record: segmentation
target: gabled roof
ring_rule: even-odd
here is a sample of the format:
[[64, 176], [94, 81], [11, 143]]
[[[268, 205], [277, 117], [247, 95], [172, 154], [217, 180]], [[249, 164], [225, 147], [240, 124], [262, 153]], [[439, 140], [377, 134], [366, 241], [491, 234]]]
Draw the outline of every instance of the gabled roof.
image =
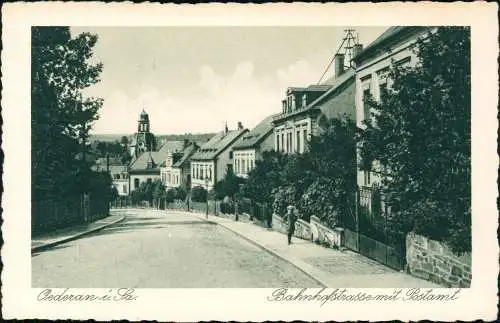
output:
[[322, 102], [326, 98], [330, 96], [333, 93], [341, 86], [349, 80], [354, 81], [355, 71], [351, 68], [350, 68], [339, 76], [337, 78], [328, 80], [329, 85], [322, 83], [322, 85], [328, 86], [328, 90], [315, 100], [307, 105], [304, 109], [300, 109], [289, 113], [282, 114], [282, 113], [272, 116], [273, 121], [283, 120], [284, 119], [288, 119], [289, 117], [305, 113], [314, 109], [315, 109], [316, 105]]
[[355, 72], [354, 69], [350, 68], [338, 77], [337, 78], [330, 81], [331, 83], [330, 89], [318, 98], [309, 104], [306, 108], [306, 110], [309, 109], [314, 108], [314, 106], [321, 102], [326, 98], [338, 88], [347, 81], [355, 76]]
[[192, 156], [191, 160], [212, 160], [218, 156], [222, 152], [231, 144], [240, 137], [240, 136], [248, 131], [248, 129], [229, 130], [225, 135], [223, 131], [212, 137], [208, 142], [201, 146], [199, 150]]
[[173, 152], [182, 152], [184, 148], [184, 144], [183, 141], [168, 141], [163, 144], [163, 145], [159, 150], [159, 152], [162, 151], [175, 153]]
[[394, 26], [390, 27], [364, 49], [355, 58], [354, 56], [354, 61], [358, 62], [361, 61], [372, 53], [376, 53], [378, 48], [382, 47], [387, 45], [387, 43], [394, 39], [397, 39], [406, 35], [411, 35], [433, 27], [415, 26]]
[[133, 161], [130, 166], [130, 171], [134, 171], [143, 170], [147, 169], [148, 162], [153, 161], [153, 169], [159, 168], [161, 163], [164, 162], [167, 156], [170, 152], [174, 153], [175, 152], [182, 151], [183, 146], [183, 142], [179, 141], [172, 141], [170, 142], [166, 142], [158, 151], [148, 152], [144, 152]]
[[236, 143], [233, 147], [234, 150], [239, 149], [250, 148], [255, 146], [271, 132], [273, 131], [272, 119], [274, 115], [270, 115], [263, 120], [255, 127], [250, 131], [242, 136]]
[[308, 92], [315, 91], [313, 92], [319, 91], [317, 92], [326, 91], [330, 88], [330, 85], [326, 84], [322, 83], [324, 84], [313, 84], [306, 87], [289, 87], [287, 88], [287, 92], [296, 92], [294, 91], [303, 92]]
[[191, 144], [185, 149], [181, 158], [173, 164], [173, 167], [181, 167], [183, 166], [185, 162], [187, 162], [190, 158], [196, 151], [198, 148], [198, 146], [194, 144]]

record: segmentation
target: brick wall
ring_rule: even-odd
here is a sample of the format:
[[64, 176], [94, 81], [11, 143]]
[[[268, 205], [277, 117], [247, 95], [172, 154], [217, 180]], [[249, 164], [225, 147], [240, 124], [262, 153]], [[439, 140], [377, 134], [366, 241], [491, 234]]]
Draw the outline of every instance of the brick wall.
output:
[[[294, 235], [295, 237], [310, 241], [312, 236], [310, 224], [300, 219], [298, 219], [295, 224], [295, 228]], [[283, 218], [276, 214], [273, 214], [272, 221], [272, 229], [279, 232], [286, 234], [288, 225], [284, 222]]]
[[449, 287], [470, 287], [471, 279], [471, 253], [466, 253], [459, 255], [453, 253], [449, 247], [444, 244], [413, 233], [409, 233], [406, 238], [406, 249], [407, 270], [411, 275], [431, 281]]

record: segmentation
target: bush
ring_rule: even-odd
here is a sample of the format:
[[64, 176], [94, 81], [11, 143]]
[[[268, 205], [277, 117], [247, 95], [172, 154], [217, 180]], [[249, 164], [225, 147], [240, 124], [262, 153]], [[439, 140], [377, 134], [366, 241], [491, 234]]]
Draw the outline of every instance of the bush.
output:
[[291, 186], [284, 187], [279, 187], [274, 193], [273, 212], [281, 216], [285, 215], [288, 205], [295, 205], [296, 203], [295, 199], [296, 191], [295, 187]]
[[207, 190], [204, 188], [200, 186], [196, 186], [191, 189], [191, 197], [192, 201], [197, 202], [206, 202], [207, 200]]
[[299, 205], [300, 217], [309, 222], [310, 216], [315, 215], [327, 225], [333, 228], [339, 223], [338, 214], [339, 214], [335, 207], [335, 201], [337, 193], [335, 190], [335, 183], [333, 180], [326, 178], [320, 178], [311, 184], [302, 196]]
[[222, 201], [220, 204], [220, 209], [221, 213], [226, 214], [231, 214], [235, 213], [234, 203], [230, 202]]
[[179, 186], [176, 190], [176, 199], [183, 201], [185, 201], [185, 200], [187, 196], [187, 191], [183, 186]]
[[173, 203], [177, 196], [177, 192], [175, 188], [171, 188], [166, 191], [166, 193], [165, 198], [167, 203]]

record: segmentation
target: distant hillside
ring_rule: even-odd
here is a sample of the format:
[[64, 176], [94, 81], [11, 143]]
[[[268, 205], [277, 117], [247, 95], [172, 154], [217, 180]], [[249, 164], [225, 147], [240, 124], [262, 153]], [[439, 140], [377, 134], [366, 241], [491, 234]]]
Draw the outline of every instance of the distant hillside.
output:
[[[207, 141], [216, 134], [214, 133], [198, 133], [194, 134], [176, 134], [160, 135], [156, 135], [157, 142], [168, 141], [182, 141], [186, 139], [200, 143], [203, 143]], [[130, 134], [94, 134], [89, 137], [90, 142], [99, 141], [108, 141], [106, 142], [121, 141], [122, 136], [126, 136], [130, 139], [134, 136]]]
[[215, 135], [215, 133], [200, 133], [196, 134], [177, 134], [161, 135], [157, 135], [156, 137], [158, 141], [182, 141], [185, 139], [187, 139], [191, 141], [202, 143], [207, 141]]
[[97, 141], [103, 141], [107, 142], [120, 141], [122, 137], [122, 136], [126, 136], [130, 138], [131, 138], [131, 135], [129, 134], [91, 134], [89, 140], [90, 142]]

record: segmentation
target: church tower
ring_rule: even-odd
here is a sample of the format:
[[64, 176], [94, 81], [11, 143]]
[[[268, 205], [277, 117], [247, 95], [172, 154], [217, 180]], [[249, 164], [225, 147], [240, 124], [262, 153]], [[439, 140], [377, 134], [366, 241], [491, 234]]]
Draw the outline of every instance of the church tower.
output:
[[140, 115], [138, 122], [138, 126], [137, 131], [130, 147], [130, 152], [134, 159], [136, 158], [144, 152], [149, 151], [156, 151], [156, 140], [154, 136], [150, 131], [150, 124], [149, 115], [143, 110]]

